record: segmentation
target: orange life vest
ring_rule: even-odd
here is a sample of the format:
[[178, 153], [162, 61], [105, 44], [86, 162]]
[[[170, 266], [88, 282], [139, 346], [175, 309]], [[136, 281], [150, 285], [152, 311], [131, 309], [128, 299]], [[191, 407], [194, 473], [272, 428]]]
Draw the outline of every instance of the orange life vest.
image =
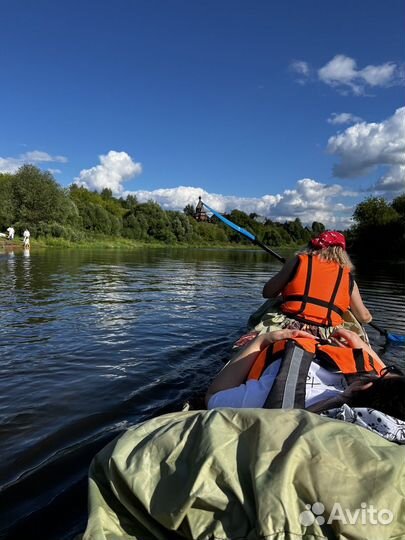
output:
[[268, 365], [275, 360], [283, 356], [288, 342], [292, 341], [306, 352], [311, 353], [313, 361], [331, 371], [338, 371], [346, 375], [366, 372], [379, 374], [386, 365], [381, 361], [374, 358], [368, 353], [362, 349], [355, 349], [347, 347], [340, 347], [332, 345], [319, 345], [314, 339], [308, 338], [294, 338], [289, 340], [280, 340], [268, 346], [260, 352], [250, 370], [247, 379], [254, 379], [258, 380]]
[[304, 322], [322, 326], [337, 326], [343, 322], [343, 313], [349, 309], [352, 285], [350, 270], [346, 267], [342, 267], [336, 262], [322, 260], [317, 256], [303, 254], [298, 256], [298, 265], [292, 278], [282, 291], [283, 301], [281, 308], [283, 313]]

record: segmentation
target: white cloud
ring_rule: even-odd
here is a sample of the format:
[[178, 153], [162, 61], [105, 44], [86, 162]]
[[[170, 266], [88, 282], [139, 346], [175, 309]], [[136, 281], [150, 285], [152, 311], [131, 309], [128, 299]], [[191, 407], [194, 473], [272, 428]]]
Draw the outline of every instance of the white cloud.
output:
[[349, 178], [366, 175], [371, 172], [373, 168], [380, 165], [399, 166], [405, 165], [405, 106], [395, 111], [393, 116], [380, 123], [367, 123], [363, 122], [349, 127], [345, 131], [334, 136], [329, 139], [327, 149], [329, 153], [336, 155], [340, 158], [340, 163], [334, 166], [334, 175], [343, 178]]
[[0, 157], [0, 172], [7, 173], [15, 173], [22, 165], [27, 164], [35, 164], [56, 162], [57, 163], [65, 163], [69, 160], [63, 156], [53, 156], [47, 153], [42, 151], [35, 150], [33, 151], [27, 152], [16, 157], [10, 157], [4, 158]]
[[397, 83], [400, 78], [400, 69], [394, 62], [387, 62], [378, 66], [370, 65], [358, 70], [356, 60], [350, 57], [341, 54], [336, 56], [321, 68], [318, 71], [319, 80], [331, 86], [336, 87], [344, 93], [349, 89], [356, 95], [363, 95], [366, 86], [374, 87], [379, 86], [389, 86]]
[[297, 75], [296, 81], [300, 84], [305, 84], [309, 79], [311, 74], [311, 70], [310, 66], [307, 62], [300, 60], [295, 60], [290, 63], [289, 68], [293, 73]]
[[385, 176], [381, 177], [368, 191], [379, 192], [389, 197], [390, 195], [395, 196], [401, 193], [405, 192], [405, 165], [393, 165]]
[[361, 118], [350, 113], [335, 113], [335, 112], [331, 114], [331, 115], [327, 120], [327, 122], [334, 125], [349, 124], [357, 123], [362, 121], [362, 118]]
[[320, 221], [328, 227], [345, 228], [350, 225], [350, 219], [353, 212], [353, 207], [344, 205], [339, 199], [346, 196], [355, 197], [355, 193], [345, 192], [339, 184], [326, 185], [307, 178], [298, 181], [295, 188], [287, 190], [280, 194], [272, 195], [268, 194], [258, 198], [248, 198], [232, 196], [224, 196], [219, 194], [211, 193], [199, 188], [182, 186], [169, 189], [160, 189], [152, 191], [143, 191], [127, 192], [123, 195], [134, 194], [140, 203], [150, 200], [154, 200], [167, 210], [175, 210], [182, 211], [187, 204], [196, 205], [199, 196], [210, 206], [221, 213], [228, 212], [236, 208], [249, 214], [253, 212], [276, 221], [281, 222], [299, 217], [304, 224], [311, 225], [313, 221]]
[[68, 161], [66, 157], [62, 156], [52, 156], [45, 152], [44, 152], [36, 150], [34, 151], [28, 152], [24, 154], [24, 155], [27, 160], [27, 161], [34, 162], [54, 162], [65, 163]]
[[74, 179], [74, 183], [89, 189], [100, 191], [105, 188], [111, 189], [114, 195], [121, 195], [123, 191], [122, 183], [127, 180], [141, 173], [142, 169], [141, 163], [134, 162], [130, 156], [125, 152], [119, 152], [111, 150], [108, 154], [99, 156], [100, 164], [90, 168], [80, 171], [79, 176]]
[[308, 76], [310, 72], [309, 64], [307, 62], [299, 60], [294, 60], [296, 61], [291, 62], [290, 67], [291, 70], [299, 74], [300, 75]]

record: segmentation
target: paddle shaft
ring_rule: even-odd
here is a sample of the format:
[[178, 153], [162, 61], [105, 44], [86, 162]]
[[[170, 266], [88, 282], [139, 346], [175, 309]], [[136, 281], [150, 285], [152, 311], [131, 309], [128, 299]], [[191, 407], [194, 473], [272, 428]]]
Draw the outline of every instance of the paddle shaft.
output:
[[256, 238], [254, 241], [254, 243], [261, 247], [263, 249], [270, 254], [279, 260], [280, 262], [285, 263], [286, 261], [286, 259], [275, 252], [261, 242]]
[[368, 324], [376, 330], [382, 335], [383, 335], [387, 336], [388, 334], [387, 330], [385, 330], [381, 328], [377, 325], [371, 321], [366, 324]]
[[369, 322], [368, 324], [378, 331], [381, 335], [384, 335], [387, 340], [392, 343], [401, 344], [405, 343], [405, 336], [391, 333], [381, 328], [373, 322]]
[[257, 238], [254, 234], [239, 226], [223, 216], [218, 212], [208, 206], [207, 204], [203, 203], [204, 206], [211, 212], [221, 221], [250, 240], [255, 244], [259, 246], [268, 253], [276, 258], [283, 263], [285, 263], [286, 259], [278, 254], [272, 250], [267, 246], [257, 239]]

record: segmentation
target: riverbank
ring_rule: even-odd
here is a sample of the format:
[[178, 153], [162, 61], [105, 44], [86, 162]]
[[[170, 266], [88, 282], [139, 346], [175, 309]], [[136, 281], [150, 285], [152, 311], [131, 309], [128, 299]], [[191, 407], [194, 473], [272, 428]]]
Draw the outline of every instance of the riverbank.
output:
[[[72, 241], [62, 238], [46, 237], [42, 237], [31, 240], [31, 249], [42, 248], [94, 249], [129, 249], [152, 248], [208, 248], [249, 250], [254, 249], [261, 251], [261, 248], [253, 244], [237, 243], [214, 243], [210, 242], [190, 243], [167, 243], [155, 241], [151, 242], [143, 242], [120, 237], [96, 236], [97, 237], [88, 238], [84, 240]], [[0, 242], [0, 248], [12, 248], [23, 249], [23, 245], [22, 241], [16, 242], [11, 242], [4, 240]], [[278, 246], [274, 249], [297, 249], [301, 246], [289, 244], [284, 246]]]

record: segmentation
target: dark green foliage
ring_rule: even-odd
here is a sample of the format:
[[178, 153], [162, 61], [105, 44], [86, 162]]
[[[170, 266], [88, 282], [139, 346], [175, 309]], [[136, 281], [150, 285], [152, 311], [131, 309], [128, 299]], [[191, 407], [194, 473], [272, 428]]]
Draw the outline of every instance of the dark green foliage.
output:
[[[251, 241], [230, 228], [214, 217], [208, 222], [199, 222], [194, 219], [195, 207], [188, 203], [183, 212], [166, 211], [154, 201], [139, 203], [135, 195], [128, 195], [126, 199], [114, 197], [111, 190], [106, 188], [99, 193], [73, 184], [67, 189], [62, 189], [50, 174], [30, 165], [26, 165], [15, 174], [0, 174], [0, 227], [4, 230], [11, 225], [15, 225], [17, 236], [28, 226], [33, 237], [52, 237], [76, 241], [97, 236], [120, 236], [142, 242], [159, 242], [165, 244], [210, 245], [230, 243], [251, 246]], [[235, 208], [227, 217], [238, 225], [252, 232], [257, 238], [270, 246], [276, 247], [291, 244], [301, 244], [307, 241], [312, 232], [303, 227], [300, 219], [282, 224], [263, 218], [255, 213], [249, 215]]]
[[58, 185], [49, 172], [42, 171], [31, 165], [23, 165], [14, 176], [12, 184], [12, 194], [15, 216], [18, 221], [24, 221], [27, 225], [31, 227], [40, 222], [58, 222], [63, 224], [68, 220], [73, 219], [75, 210], [70, 201], [66, 192]]
[[379, 226], [387, 224], [398, 219], [398, 214], [394, 208], [383, 198], [371, 197], [362, 202], [357, 206], [353, 215], [354, 220], [360, 227], [376, 225]]
[[399, 196], [392, 201], [392, 207], [398, 214], [404, 218], [405, 218], [405, 194]]
[[8, 226], [14, 223], [15, 219], [15, 210], [13, 198], [12, 185], [13, 179], [13, 175], [9, 174], [0, 174], [0, 232], [6, 230]]
[[311, 229], [312, 232], [314, 236], [318, 236], [320, 234], [325, 231], [325, 227], [322, 223], [314, 221], [312, 224]]
[[405, 193], [392, 201], [391, 204], [382, 198], [371, 197], [362, 202], [356, 207], [353, 217], [356, 223], [348, 232], [348, 239], [354, 251], [361, 252], [366, 252], [375, 257], [385, 258], [395, 256], [399, 256], [403, 257], [405, 250]]
[[304, 243], [308, 243], [311, 238], [311, 234], [302, 224], [300, 219], [298, 217], [293, 221], [285, 223], [285, 229], [295, 243], [299, 243], [300, 244]]
[[187, 204], [185, 208], [183, 210], [184, 214], [188, 215], [189, 216], [194, 217], [195, 213], [195, 208], [193, 205], [189, 204]]

